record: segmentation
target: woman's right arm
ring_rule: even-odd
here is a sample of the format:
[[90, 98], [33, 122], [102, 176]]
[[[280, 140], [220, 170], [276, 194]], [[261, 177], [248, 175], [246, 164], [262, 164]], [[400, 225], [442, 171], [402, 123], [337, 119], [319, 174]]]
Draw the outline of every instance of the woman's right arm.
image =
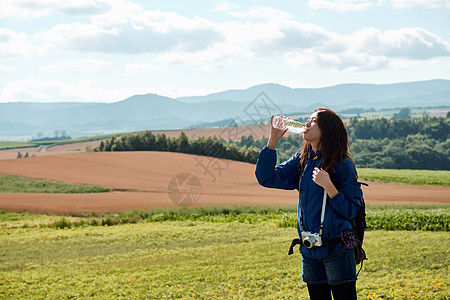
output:
[[276, 151], [265, 146], [260, 152], [256, 165], [255, 174], [259, 184], [265, 187], [290, 190], [297, 189], [298, 187], [297, 169], [299, 161], [299, 155], [296, 155], [290, 159], [278, 165], [276, 165], [277, 158]]
[[297, 155], [285, 162], [279, 165], [276, 165], [277, 157], [275, 148], [277, 143], [288, 130], [281, 130], [274, 127], [273, 120], [274, 116], [272, 114], [271, 121], [271, 133], [266, 147], [261, 150], [256, 164], [255, 175], [260, 185], [271, 188], [290, 189], [294, 189], [298, 188], [297, 172], [297, 168], [299, 160], [299, 156]]

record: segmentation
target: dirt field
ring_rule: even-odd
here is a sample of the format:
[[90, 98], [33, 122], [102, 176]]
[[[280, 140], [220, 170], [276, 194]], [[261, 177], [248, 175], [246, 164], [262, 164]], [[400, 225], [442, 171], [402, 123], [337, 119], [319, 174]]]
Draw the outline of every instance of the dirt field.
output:
[[[177, 153], [159, 152], [99, 152], [95, 153], [69, 153], [58, 155], [48, 155], [24, 159], [0, 160], [0, 173], [35, 178], [41, 178], [78, 184], [95, 184], [113, 188], [116, 192], [89, 194], [58, 194], [0, 193], [0, 210], [56, 214], [74, 214], [78, 212], [114, 212], [131, 209], [145, 209], [181, 205], [228, 205], [232, 204], [251, 205], [281, 205], [297, 203], [297, 192], [269, 189], [259, 186], [254, 175], [254, 165], [245, 163], [200, 156]], [[370, 183], [369, 187], [363, 188], [367, 204], [450, 204], [450, 188], [444, 187], [392, 185], [388, 184]]]

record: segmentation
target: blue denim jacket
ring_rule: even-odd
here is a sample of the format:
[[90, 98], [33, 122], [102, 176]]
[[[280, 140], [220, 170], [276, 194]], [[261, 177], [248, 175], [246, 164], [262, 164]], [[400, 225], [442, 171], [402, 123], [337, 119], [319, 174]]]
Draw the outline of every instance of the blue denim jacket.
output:
[[[298, 153], [290, 159], [276, 166], [277, 157], [276, 151], [264, 146], [260, 152], [258, 160], [256, 164], [255, 174], [259, 184], [265, 187], [292, 190], [296, 189], [299, 190], [299, 199], [297, 215], [297, 229], [299, 236], [301, 236], [300, 225], [300, 208], [303, 212], [303, 222], [304, 230], [316, 233], [319, 233], [323, 193], [324, 189], [315, 183], [312, 179], [312, 172], [315, 167], [320, 168], [321, 159], [315, 159], [309, 158], [307, 162], [303, 173], [300, 179], [297, 173], [300, 160], [300, 156]], [[337, 238], [337, 234], [342, 231], [351, 229], [352, 227], [349, 220], [353, 219], [356, 215], [360, 206], [359, 198], [362, 197], [362, 191], [358, 184], [355, 170], [353, 165], [349, 159], [345, 159], [342, 164], [338, 163], [335, 168], [333, 176], [335, 185], [339, 193], [333, 198], [328, 197], [326, 206], [322, 239], [324, 240]], [[325, 258], [328, 253], [327, 247], [323, 247], [311, 250], [301, 247], [300, 252], [304, 255], [311, 258]], [[342, 250], [339, 244], [334, 246], [332, 253]]]

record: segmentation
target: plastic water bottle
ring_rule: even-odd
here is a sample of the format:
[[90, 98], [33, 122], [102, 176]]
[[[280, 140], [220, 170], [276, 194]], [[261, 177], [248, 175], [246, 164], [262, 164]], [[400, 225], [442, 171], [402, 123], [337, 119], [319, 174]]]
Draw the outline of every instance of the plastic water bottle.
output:
[[286, 121], [286, 125], [289, 132], [296, 133], [303, 133], [306, 129], [302, 123], [291, 119], [289, 119]]
[[289, 132], [296, 133], [303, 133], [306, 129], [301, 122], [296, 121], [284, 116], [275, 116], [273, 122], [273, 127], [282, 130], [288, 129]]

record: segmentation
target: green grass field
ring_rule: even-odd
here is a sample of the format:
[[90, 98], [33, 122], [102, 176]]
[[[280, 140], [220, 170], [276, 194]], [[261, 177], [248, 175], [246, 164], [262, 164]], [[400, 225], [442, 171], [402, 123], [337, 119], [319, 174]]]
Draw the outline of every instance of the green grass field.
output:
[[0, 150], [10, 149], [19, 148], [26, 148], [39, 146], [37, 144], [29, 142], [24, 142], [6, 141], [0, 141]]
[[111, 192], [112, 189], [105, 187], [93, 185], [80, 185], [70, 184], [59, 182], [50, 181], [41, 179], [34, 179], [22, 177], [3, 175], [0, 174], [0, 192], [3, 193], [88, 193], [107, 192]]
[[0, 141], [0, 150], [19, 148], [26, 148], [43, 146], [47, 146], [51, 147], [53, 146], [70, 144], [83, 142], [87, 142], [111, 138], [113, 136], [119, 136], [122, 134], [106, 134], [104, 135], [92, 136], [86, 137], [82, 137], [70, 139], [62, 140], [39, 141], [33, 142], [29, 142], [7, 141]]
[[[222, 207], [169, 208], [144, 210], [135, 210], [125, 211], [113, 214], [85, 213], [73, 217], [61, 216], [47, 216], [25, 213], [13, 213], [0, 211], [0, 227], [7, 228], [27, 228], [31, 227], [52, 228], [70, 228], [88, 226], [105, 226], [141, 223], [155, 223], [169, 221], [180, 221], [222, 223], [236, 223], [260, 225], [281, 228], [296, 228], [297, 215], [295, 206], [272, 207], [238, 206], [228, 206]], [[450, 231], [450, 206], [420, 206], [410, 205], [406, 206], [390, 205], [388, 206], [367, 206], [366, 211], [367, 230], [398, 230], [421, 231]]]
[[123, 135], [120, 133], [117, 134], [109, 134], [94, 136], [82, 137], [69, 139], [67, 140], [62, 140], [46, 142], [40, 142], [41, 144], [46, 145], [50, 145], [50, 147], [59, 145], [63, 145], [77, 143], [94, 141], [99, 140], [108, 139], [112, 137], [113, 136], [117, 136]]
[[366, 180], [378, 182], [391, 183], [413, 185], [429, 185], [450, 186], [450, 171], [421, 170], [407, 170], [387, 169], [357, 168], [359, 179], [363, 181]]
[[[95, 227], [91, 226], [62, 229], [44, 228], [32, 228], [0, 229], [0, 299], [164, 299], [169, 298], [184, 299], [307, 299], [306, 285], [301, 281], [301, 257], [298, 253], [288, 257], [287, 252], [291, 239], [296, 236], [295, 228], [277, 228], [273, 226], [236, 223], [216, 223], [196, 221], [170, 221], [164, 222]], [[364, 244], [369, 260], [365, 262], [357, 283], [359, 299], [449, 299], [449, 255], [450, 241], [448, 232], [369, 231]]]
[[[295, 207], [274, 208], [254, 207], [222, 207], [224, 208], [167, 209], [147, 211], [132, 211], [107, 215], [85, 214], [80, 218], [0, 212], [0, 299], [117, 299], [163, 299], [167, 298], [188, 299], [307, 299], [306, 285], [301, 281], [300, 255], [286, 256], [290, 241], [296, 235], [295, 224], [296, 216]], [[359, 299], [450, 299], [449, 284], [449, 261], [450, 237], [449, 233], [450, 207], [383, 206], [367, 208], [368, 230], [364, 246], [370, 259], [365, 262], [357, 284]], [[360, 179], [411, 184], [434, 184], [449, 186], [449, 172], [360, 169]], [[0, 175], [0, 192], [94, 192], [97, 188]]]

